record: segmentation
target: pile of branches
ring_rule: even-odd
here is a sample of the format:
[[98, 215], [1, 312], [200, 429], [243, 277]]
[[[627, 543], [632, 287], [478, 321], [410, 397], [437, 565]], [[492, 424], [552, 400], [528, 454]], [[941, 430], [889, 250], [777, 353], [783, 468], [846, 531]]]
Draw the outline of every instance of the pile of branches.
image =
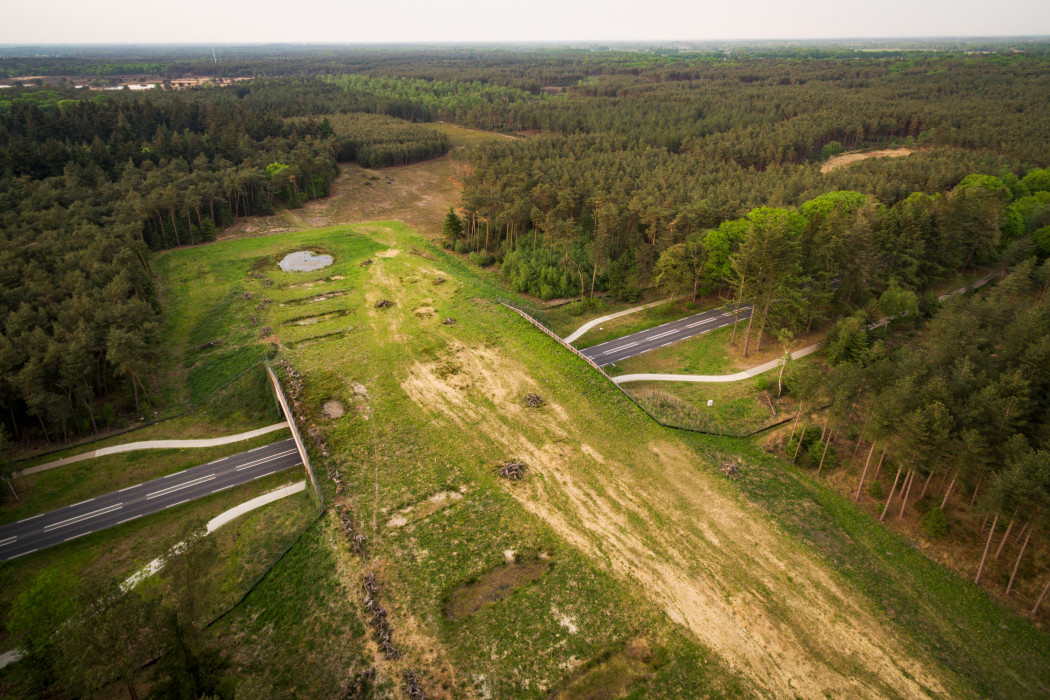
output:
[[273, 334], [273, 330], [271, 327], [267, 326], [260, 329], [260, 337], [264, 338], [269, 336]]
[[203, 350], [224, 345], [225, 341], [221, 339], [215, 339], [202, 344], [198, 346], [198, 350]]
[[[369, 567], [363, 581], [364, 598], [363, 603], [365, 609], [370, 616], [367, 622], [373, 632], [373, 637], [387, 660], [397, 660], [401, 655], [392, 641], [392, 630], [390, 626], [386, 610], [377, 601], [378, 586], [374, 574]], [[356, 530], [351, 514], [342, 506], [337, 505], [336, 509], [338, 513], [343, 531], [347, 538], [351, 550], [360, 556], [368, 567], [368, 556], [365, 547], [366, 537]]]
[[347, 537], [351, 550], [360, 556], [367, 563], [368, 557], [364, 546], [367, 538], [362, 534], [356, 531], [352, 517], [342, 506], [337, 506], [337, 511], [339, 515], [343, 531]]
[[541, 406], [546, 402], [543, 398], [536, 394], [530, 393], [525, 396], [525, 402], [529, 407], [536, 408]]
[[371, 697], [375, 679], [375, 669], [370, 667], [355, 675], [346, 685], [339, 696], [340, 700], [364, 700]]
[[394, 305], [394, 302], [384, 299], [376, 303], [376, 308], [381, 309], [390, 307]]
[[520, 480], [524, 478], [525, 466], [521, 461], [512, 460], [503, 463], [498, 469], [499, 476], [511, 480]]
[[374, 262], [370, 259], [365, 259], [359, 266], [366, 267], [370, 265]]
[[260, 280], [264, 285], [268, 287], [273, 285], [273, 281], [265, 276], [265, 274], [261, 272], [253, 271], [249, 270], [248, 275], [251, 278]]
[[736, 464], [729, 462], [724, 462], [721, 467], [720, 470], [722, 474], [731, 479], [735, 479], [740, 475], [740, 471]]
[[435, 278], [433, 284], [437, 285], [445, 283], [446, 279], [440, 276]]
[[369, 626], [373, 628], [373, 637], [387, 660], [397, 660], [400, 655], [392, 641], [392, 631], [389, 625], [386, 611], [373, 597], [377, 592], [378, 588], [376, 584], [374, 575], [371, 571], [366, 575], [363, 586], [365, 592], [364, 607], [371, 615], [368, 621]]
[[413, 670], [409, 669], [403, 672], [403, 677], [405, 681], [407, 694], [411, 700], [426, 700], [427, 696], [419, 684], [415, 674]]
[[444, 325], [453, 325], [457, 322], [456, 321], [450, 317], [446, 318], [442, 321], [443, 326]]

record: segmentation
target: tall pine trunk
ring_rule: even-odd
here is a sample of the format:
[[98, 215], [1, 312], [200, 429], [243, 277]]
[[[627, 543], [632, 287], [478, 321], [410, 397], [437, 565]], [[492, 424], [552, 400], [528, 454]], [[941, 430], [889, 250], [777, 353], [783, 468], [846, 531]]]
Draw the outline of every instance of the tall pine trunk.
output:
[[994, 560], [998, 560], [1005, 544], [1009, 536], [1016, 519], [1017, 510], [1015, 509], [1014, 513], [1011, 519], [999, 545], [993, 557]]
[[980, 564], [974, 580], [975, 585], [979, 583], [987, 558], [998, 517], [998, 513], [996, 513], [991, 526]]
[[1050, 588], [1050, 580], [1047, 584], [1043, 590], [1036, 602], [1032, 610], [1032, 616], [1036, 615], [1047, 593]]
[[883, 510], [880, 516], [880, 521], [883, 521], [896, 490], [896, 488], [902, 468], [903, 467], [899, 466], [890, 492]]
[[884, 446], [884, 448], [880, 456], [880, 459], [877, 465], [873, 479], [878, 479], [881, 472], [881, 467], [882, 467], [887, 450], [887, 447]]
[[1019, 566], [1030, 537], [1031, 535], [1031, 531], [1029, 529], [1028, 536], [1026, 536], [1012, 571], [1005, 593], [1009, 595], [1011, 591]]
[[905, 486], [902, 486], [902, 502], [898, 517], [903, 517], [914, 481], [915, 477], [915, 469], [910, 469], [906, 478]]
[[944, 510], [947, 501], [956, 482], [956, 479], [958, 475], [957, 471], [953, 476], [951, 482], [950, 482], [942, 500], [940, 507], [941, 510]]
[[828, 448], [829, 447], [834, 435], [834, 429], [828, 434], [828, 438], [825, 444], [821, 459], [818, 468], [817, 476], [820, 476], [825, 459]]
[[863, 468], [862, 472], [854, 498], [854, 502], [859, 502], [859, 497], [863, 487], [864, 481], [875, 447], [875, 442], [873, 442]]

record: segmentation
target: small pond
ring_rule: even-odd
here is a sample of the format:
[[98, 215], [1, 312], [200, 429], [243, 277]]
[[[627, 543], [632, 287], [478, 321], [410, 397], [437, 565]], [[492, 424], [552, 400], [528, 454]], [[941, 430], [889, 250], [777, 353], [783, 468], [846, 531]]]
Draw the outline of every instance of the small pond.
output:
[[318, 270], [330, 266], [333, 262], [333, 256], [325, 254], [316, 254], [310, 251], [299, 251], [286, 256], [280, 261], [279, 265], [282, 270], [288, 272], [306, 272]]

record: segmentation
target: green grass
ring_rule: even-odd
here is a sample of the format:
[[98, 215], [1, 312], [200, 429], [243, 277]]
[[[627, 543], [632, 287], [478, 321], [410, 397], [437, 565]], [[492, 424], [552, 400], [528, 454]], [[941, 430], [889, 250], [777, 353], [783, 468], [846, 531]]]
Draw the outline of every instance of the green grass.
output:
[[[352, 235], [350, 227], [337, 227], [256, 239], [241, 239], [213, 245], [164, 253], [155, 258], [153, 265], [162, 282], [159, 289], [166, 310], [164, 335], [175, 365], [171, 370], [176, 374], [185, 373], [186, 398], [193, 401], [207, 395], [262, 359], [267, 352], [267, 345], [261, 341], [261, 330], [267, 326], [274, 328], [293, 313], [282, 302], [303, 297], [305, 288], [292, 286], [314, 282], [316, 291], [351, 288], [364, 272], [359, 263], [384, 247], [366, 236]], [[334, 264], [318, 271], [304, 273], [284, 272], [276, 265], [285, 254], [306, 249], [333, 254]], [[326, 310], [348, 309], [344, 299], [336, 298], [318, 304]], [[224, 343], [210, 352], [200, 352], [200, 345], [219, 339]], [[318, 331], [330, 324], [310, 326], [311, 331]], [[333, 275], [345, 278], [334, 282], [326, 281]]]
[[[526, 512], [491, 472], [500, 452], [481, 453], [468, 437], [437, 425], [429, 412], [408, 401], [400, 385], [414, 361], [436, 361], [446, 355], [449, 341], [498, 348], [509, 335], [521, 353], [536, 354], [537, 334], [489, 300], [494, 294], [466, 266], [426, 245], [401, 224], [382, 221], [384, 243], [402, 252], [395, 257], [377, 257], [379, 246], [362, 233], [356, 241], [350, 229], [335, 229], [313, 244], [351, 263], [341, 271], [324, 270], [317, 275], [345, 274], [347, 279], [323, 285], [348, 293], [317, 304], [319, 314], [345, 308], [347, 315], [307, 326], [287, 322], [304, 317], [303, 305], [281, 307], [278, 301], [303, 296], [302, 290], [261, 289], [259, 280], [226, 275], [238, 292], [273, 298], [265, 320], [278, 337], [284, 353], [307, 379], [302, 405], [308, 420], [321, 427], [344, 479], [381, 577], [379, 601], [389, 609], [395, 642], [410, 659], [433, 642], [443, 651], [436, 660], [414, 665], [426, 688], [442, 689], [453, 697], [484, 687], [496, 697], [542, 697], [567, 681], [575, 659], [587, 659], [635, 636], [639, 625], [664, 635], [674, 647], [673, 659], [705, 659], [690, 672], [690, 682], [714, 689], [736, 677], [720, 660], [681, 632], [631, 584], [620, 580], [592, 563]], [[273, 593], [255, 593], [239, 614], [254, 621], [232, 624], [227, 638], [249, 676], [259, 676], [268, 660], [304, 654], [353, 668], [355, 626], [341, 616], [361, 613], [357, 580], [340, 580], [318, 534], [318, 542], [301, 546], [310, 563], [278, 568], [271, 574]], [[505, 549], [523, 556], [548, 556], [553, 566], [543, 577], [457, 621], [448, 621], [443, 610], [453, 592], [505, 562]], [[216, 277], [236, 260], [243, 270], [269, 250], [295, 250], [303, 236], [292, 235], [211, 245], [207, 262], [194, 260], [196, 273]], [[311, 697], [329, 693], [343, 669], [281, 662], [268, 681], [283, 689], [315, 688]], [[467, 489], [461, 501], [397, 529], [385, 526], [392, 512], [424, 502], [437, 491]], [[320, 417], [321, 405], [331, 397], [342, 401], [349, 412], [334, 422]], [[355, 330], [320, 343], [292, 345], [348, 325]], [[169, 271], [190, 265], [179, 251], [166, 255]], [[320, 590], [323, 602], [303, 602], [303, 587]], [[390, 298], [396, 306], [382, 310], [373, 308], [376, 299]], [[341, 594], [347, 596], [336, 613], [326, 601]], [[354, 392], [354, 382], [367, 388], [367, 400]], [[310, 567], [308, 584], [297, 580], [305, 566]], [[561, 616], [573, 619], [574, 633], [561, 624]], [[444, 317], [457, 319], [456, 326], [441, 326]], [[171, 314], [176, 320], [183, 316], [185, 303]], [[322, 475], [327, 467], [320, 458], [314, 465]], [[371, 257], [373, 265], [360, 268], [362, 257]], [[293, 620], [302, 609], [309, 623]], [[328, 500], [336, 496], [325, 479]], [[331, 545], [346, 556], [346, 545]], [[438, 273], [449, 281], [434, 285]], [[244, 320], [231, 318], [234, 329]], [[490, 663], [493, 652], [503, 661]], [[426, 306], [433, 314], [416, 314]]]
[[[1030, 670], [1047, 666], [1047, 636], [882, 530], [848, 502], [821, 489], [747, 442], [689, 436], [659, 427], [582, 361], [493, 301], [498, 294], [476, 270], [428, 245], [401, 223], [380, 224], [287, 234], [169, 252], [158, 261], [171, 318], [167, 331], [179, 362], [189, 348], [179, 340], [209, 306], [204, 301], [232, 294], [226, 323], [239, 348], [257, 344], [248, 317], [257, 312], [242, 295], [271, 298], [258, 323], [272, 328], [283, 354], [305, 378], [301, 402], [307, 425], [324, 435], [333, 457], [314, 463], [319, 474], [338, 469], [345, 486], [343, 497], [364, 534], [404, 666], [415, 668], [425, 689], [450, 696], [545, 697], [579, 678], [577, 670], [644, 636], [661, 662], [650, 678], [632, 680], [631, 697], [764, 695], [760, 680], [704, 644], [710, 630], [676, 624], [670, 610], [687, 601], [716, 610], [723, 599], [788, 635], [791, 654], [889, 696], [885, 668], [852, 657], [845, 637], [828, 640], [825, 632], [874, 612], [878, 625], [849, 631], [858, 636], [894, 634], [888, 664], [909, 658], [928, 665], [950, 696], [1038, 697], [1047, 691]], [[246, 677], [304, 696], [331, 696], [352, 672], [371, 662], [364, 650], [358, 582], [364, 567], [330, 524], [317, 526], [238, 610], [223, 635]], [[507, 550], [521, 557], [548, 556], [552, 568], [540, 578], [460, 619], [450, 621], [443, 611], [452, 594], [505, 562]], [[336, 254], [334, 268], [287, 278], [272, 270], [276, 255], [307, 247]], [[330, 284], [347, 294], [318, 303], [319, 313], [347, 312], [301, 327], [302, 304], [278, 305], [304, 296], [290, 279]], [[398, 527], [390, 524], [393, 516], [449, 489], [464, 494], [459, 502]], [[522, 458], [528, 467], [525, 481], [508, 483], [494, 473], [499, 461]], [[731, 483], [715, 471], [721, 459], [742, 457], [744, 478]], [[722, 360], [706, 350], [691, 359], [698, 371], [713, 373]], [[320, 406], [335, 397], [349, 410], [337, 421], [323, 418]], [[668, 569], [671, 580], [662, 588], [651, 581], [652, 564]], [[527, 392], [537, 392], [549, 402], [537, 410], [522, 407]], [[389, 310], [373, 308], [380, 297], [396, 302]], [[780, 568], [766, 565], [767, 552], [785, 562]], [[383, 247], [402, 251], [395, 257], [375, 256]], [[336, 496], [332, 483], [322, 479], [330, 503]], [[400, 686], [400, 678], [385, 676], [386, 689]], [[217, 363], [200, 372], [223, 375]], [[269, 287], [249, 269], [273, 280]]]
[[[44, 569], [53, 568], [70, 573], [75, 577], [127, 578], [155, 558], [167, 552], [189, 525], [203, 523], [222, 512], [256, 496], [302, 478], [302, 470], [289, 470], [143, 518], [110, 528], [0, 564], [0, 619], [6, 621], [11, 603]], [[274, 503], [228, 524], [214, 535], [220, 542], [219, 567], [214, 574], [219, 585], [209, 607], [215, 611], [230, 604], [242, 593], [248, 582], [260, 574], [268, 563], [304, 523], [304, 512], [313, 507], [305, 492]], [[7, 637], [6, 627], [0, 627], [0, 648], [7, 649], [15, 643]]]
[[267, 697], [289, 695], [293, 697], [336, 697], [346, 680], [370, 664], [364, 653], [366, 632], [355, 611], [356, 582], [340, 581], [331, 544], [331, 515], [313, 523], [289, 552], [235, 610], [212, 627], [211, 632], [234, 659], [233, 674], [238, 678], [238, 697]]
[[[775, 399], [777, 370], [772, 370], [760, 376], [771, 382], [772, 393], [756, 389], [755, 378], [725, 383], [651, 382], [634, 382], [622, 385], [653, 417], [668, 425], [716, 434], [743, 436], [782, 422], [794, 414], [795, 402], [785, 395]], [[772, 412], [766, 399], [767, 394], [777, 413]], [[712, 406], [707, 406], [708, 399], [714, 402]]]
[[671, 345], [623, 360], [617, 363], [615, 368], [607, 368], [612, 376], [637, 373], [658, 372], [710, 375], [730, 374], [737, 371], [727, 346], [732, 335], [732, 326], [727, 326], [708, 333], [675, 343]]

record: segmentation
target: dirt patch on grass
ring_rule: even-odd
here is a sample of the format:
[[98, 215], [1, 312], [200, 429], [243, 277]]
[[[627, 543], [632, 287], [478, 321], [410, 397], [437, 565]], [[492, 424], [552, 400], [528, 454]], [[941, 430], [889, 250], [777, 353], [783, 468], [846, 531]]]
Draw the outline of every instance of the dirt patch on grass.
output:
[[330, 419], [334, 419], [342, 417], [345, 413], [345, 409], [342, 403], [336, 399], [330, 399], [323, 404], [322, 410], [325, 416]]
[[277, 304], [282, 307], [291, 306], [297, 306], [326, 301], [330, 299], [346, 295], [347, 291], [333, 291], [327, 293], [283, 301]]
[[895, 149], [880, 150], [861, 152], [854, 152], [841, 154], [830, 159], [821, 166], [821, 173], [825, 174], [835, 169], [870, 158], [885, 157], [904, 157], [912, 154], [915, 149], [905, 148], [899, 148]]
[[611, 700], [624, 697], [635, 687], [651, 678], [655, 673], [652, 656], [648, 643], [643, 639], [635, 639], [625, 649], [600, 660], [587, 668], [562, 689], [551, 696], [553, 700]]
[[516, 590], [538, 579], [550, 569], [550, 560], [535, 558], [501, 565], [483, 574], [475, 581], [466, 584], [453, 592], [445, 606], [446, 617], [451, 620], [458, 620], [473, 614], [489, 604], [496, 603], [508, 597]]
[[[297, 348], [308, 347], [322, 342], [334, 340], [342, 337], [353, 331], [355, 327], [349, 327], [344, 329], [329, 332], [295, 341], [289, 342], [286, 345], [291, 348]], [[276, 334], [263, 339], [264, 341], [269, 342], [278, 343], [279, 341]]]
[[283, 323], [286, 325], [300, 325], [298, 326], [310, 325], [344, 316], [348, 313], [345, 309], [326, 313], [307, 316], [303, 316], [288, 320]]
[[[916, 696], [946, 693], [938, 672], [911, 655], [914, 648], [879, 619], [867, 599], [846, 588], [808, 554], [732, 496], [726, 480], [681, 443], [669, 441], [620, 440], [608, 434], [600, 450], [592, 446], [597, 438], [587, 415], [576, 420], [554, 401], [549, 410], [528, 412], [516, 398], [536, 388], [523, 365], [490, 348], [451, 345], [439, 360], [415, 364], [401, 386], [409, 397], [439, 420], [449, 420], [477, 439], [480, 449], [518, 456], [530, 465], [530, 480], [506, 488], [526, 509], [550, 525], [563, 539], [624, 579], [638, 584], [668, 615], [748, 677], [760, 696], [823, 697], [825, 691], [844, 697]], [[544, 386], [538, 393], [552, 399], [557, 393]]]
[[457, 491], [441, 491], [420, 502], [401, 509], [388, 521], [387, 526], [397, 528], [424, 519], [453, 505], [462, 500], [463, 494]]

